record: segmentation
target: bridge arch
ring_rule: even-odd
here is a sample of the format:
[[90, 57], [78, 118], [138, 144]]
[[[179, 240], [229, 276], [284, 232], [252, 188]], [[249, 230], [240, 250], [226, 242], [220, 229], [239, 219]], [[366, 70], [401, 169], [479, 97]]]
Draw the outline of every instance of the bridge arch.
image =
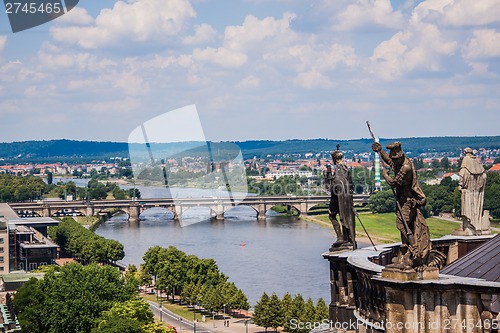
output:
[[253, 206], [247, 205], [237, 205], [239, 206], [234, 206], [228, 209], [224, 212], [224, 217], [230, 216], [228, 217], [237, 216], [249, 216], [253, 217], [257, 216], [259, 212], [257, 208]]
[[73, 208], [68, 208], [66, 209], [51, 210], [50, 213], [50, 217], [56, 217], [75, 216], [85, 216], [85, 213], [82, 213], [79, 209]]
[[34, 209], [19, 209], [15, 211], [18, 216], [21, 217], [42, 217], [43, 215], [43, 211]]
[[280, 204], [281, 203], [276, 203], [271, 206], [270, 204], [268, 207], [268, 211], [270, 210], [277, 211], [272, 209], [276, 207], [284, 207], [285, 210], [281, 212], [280, 210], [279, 213], [290, 213], [294, 212], [299, 216], [303, 213], [301, 210], [301, 209], [300, 205], [294, 204], [288, 204], [284, 203]]
[[161, 214], [165, 214], [166, 219], [171, 220], [175, 219], [176, 216], [175, 207], [171, 206], [155, 206], [153, 207], [146, 207], [142, 209], [139, 215], [139, 218], [154, 214], [158, 215]]

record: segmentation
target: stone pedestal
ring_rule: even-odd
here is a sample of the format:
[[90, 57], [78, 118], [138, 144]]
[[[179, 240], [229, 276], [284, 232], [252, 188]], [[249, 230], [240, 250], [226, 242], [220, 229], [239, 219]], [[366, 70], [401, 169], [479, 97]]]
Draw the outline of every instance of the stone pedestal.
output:
[[490, 217], [489, 210], [484, 210], [479, 223], [475, 226], [474, 225], [475, 230], [463, 226], [462, 228], [453, 231], [452, 235], [461, 236], [473, 236], [486, 235], [490, 235], [492, 234], [490, 226]]
[[353, 249], [353, 244], [351, 243], [334, 243], [329, 249], [330, 252], [337, 252], [352, 251]]
[[411, 268], [401, 268], [397, 266], [393, 265], [389, 265], [382, 269], [382, 278], [384, 278], [401, 281], [431, 280], [439, 278], [439, 270], [435, 267], [426, 267], [423, 271], [419, 272]]

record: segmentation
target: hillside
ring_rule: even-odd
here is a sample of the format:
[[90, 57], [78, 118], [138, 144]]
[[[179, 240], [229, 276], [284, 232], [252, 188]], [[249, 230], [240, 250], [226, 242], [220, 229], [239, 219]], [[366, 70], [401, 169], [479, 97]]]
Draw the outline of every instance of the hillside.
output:
[[[122, 142], [108, 142], [61, 140], [50, 140], [48, 141], [31, 141], [7, 143], [0, 143], [0, 157], [5, 163], [14, 161], [19, 163], [32, 162], [42, 162], [63, 161], [67, 162], [88, 161], [95, 159], [105, 159], [111, 157], [128, 157], [129, 144]], [[341, 150], [345, 151], [347, 156], [357, 153], [371, 151], [371, 139], [338, 140], [326, 139], [311, 139], [309, 140], [297, 140], [275, 141], [270, 140], [226, 142], [220, 143], [211, 143], [212, 150], [223, 151], [229, 147], [236, 147], [232, 143], [240, 147], [245, 158], [262, 157], [270, 154], [315, 153], [328, 152], [334, 150], [337, 144], [341, 144]], [[480, 137], [438, 137], [416, 138], [396, 138], [392, 139], [384, 138], [380, 140], [383, 146], [392, 141], [401, 141], [404, 149], [410, 156], [416, 156], [427, 153], [436, 153], [458, 155], [460, 149], [464, 147], [494, 149], [500, 149], [500, 136], [484, 136]], [[152, 144], [153, 149], [174, 153], [178, 156], [185, 155], [185, 150], [190, 152], [206, 150], [204, 143], [186, 142], [187, 143]], [[143, 146], [134, 143], [133, 148], [138, 150], [145, 151]]]

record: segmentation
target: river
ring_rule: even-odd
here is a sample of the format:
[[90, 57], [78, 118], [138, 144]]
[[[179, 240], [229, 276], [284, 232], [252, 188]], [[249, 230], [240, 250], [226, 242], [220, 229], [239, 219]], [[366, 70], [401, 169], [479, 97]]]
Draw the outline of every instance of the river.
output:
[[[157, 245], [164, 247], [175, 246], [188, 254], [193, 254], [203, 258], [214, 258], [222, 272], [244, 292], [253, 306], [264, 291], [270, 294], [275, 291], [281, 298], [287, 291], [293, 295], [300, 293], [305, 298], [311, 297], [315, 301], [321, 297], [329, 304], [330, 298], [328, 261], [321, 256], [330, 246], [334, 240], [330, 230], [295, 217], [278, 216], [272, 211], [268, 212], [266, 220], [260, 221], [255, 218], [255, 211], [248, 207], [236, 207], [226, 213], [223, 221], [209, 220], [209, 208], [198, 207], [187, 210], [183, 218], [189, 220], [188, 226], [184, 227], [173, 221], [173, 214], [165, 209], [153, 208], [142, 213], [139, 224], [129, 224], [127, 215], [123, 214], [112, 217], [97, 229], [96, 233], [104, 237], [117, 240], [124, 245], [126, 255], [122, 263], [139, 265], [142, 261], [142, 257], [149, 247]], [[144, 197], [165, 197], [165, 190], [138, 186]], [[180, 190], [183, 197], [200, 196], [199, 190]], [[88, 180], [77, 180], [77, 186], [85, 186]], [[200, 195], [209, 196], [214, 194], [208, 190]], [[126, 189], [130, 186], [119, 186]]]
[[[256, 220], [254, 212], [245, 207], [238, 207], [227, 213], [224, 221], [205, 221], [181, 227], [179, 223], [174, 223], [171, 214], [162, 209], [153, 208], [143, 213], [138, 225], [129, 224], [127, 215], [117, 215], [98, 227], [96, 233], [104, 237], [117, 240], [124, 245], [126, 255], [122, 262], [126, 264], [141, 264], [144, 252], [151, 246], [158, 245], [165, 247], [172, 245], [189, 254], [193, 254], [205, 258], [215, 258], [220, 269], [247, 295], [252, 307], [264, 291], [270, 293], [275, 292], [281, 297], [287, 291], [293, 294], [301, 293], [304, 298], [311, 297], [315, 301], [322, 296], [329, 303], [329, 274], [328, 261], [322, 258], [321, 254], [326, 251], [334, 240], [329, 230], [294, 217], [278, 217], [268, 216], [264, 222]], [[186, 213], [188, 218], [195, 219], [209, 214], [208, 210], [193, 208]]]

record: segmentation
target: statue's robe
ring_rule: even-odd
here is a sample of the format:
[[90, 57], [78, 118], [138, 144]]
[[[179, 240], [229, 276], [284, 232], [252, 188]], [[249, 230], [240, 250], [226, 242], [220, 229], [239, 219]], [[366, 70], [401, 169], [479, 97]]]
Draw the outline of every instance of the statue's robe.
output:
[[484, 167], [481, 164], [479, 159], [474, 156], [466, 155], [462, 162], [459, 174], [461, 178], [459, 184], [462, 193], [461, 196], [461, 212], [462, 218], [472, 225], [473, 228], [478, 231], [483, 229], [482, 224], [482, 220], [484, 196], [484, 192], [486, 181], [486, 175]]
[[335, 172], [333, 180], [333, 190], [337, 196], [338, 206], [338, 212], [342, 226], [344, 239], [352, 243], [356, 249], [355, 236], [355, 221], [353, 197], [353, 186], [349, 168], [345, 164], [341, 163], [335, 166]]

